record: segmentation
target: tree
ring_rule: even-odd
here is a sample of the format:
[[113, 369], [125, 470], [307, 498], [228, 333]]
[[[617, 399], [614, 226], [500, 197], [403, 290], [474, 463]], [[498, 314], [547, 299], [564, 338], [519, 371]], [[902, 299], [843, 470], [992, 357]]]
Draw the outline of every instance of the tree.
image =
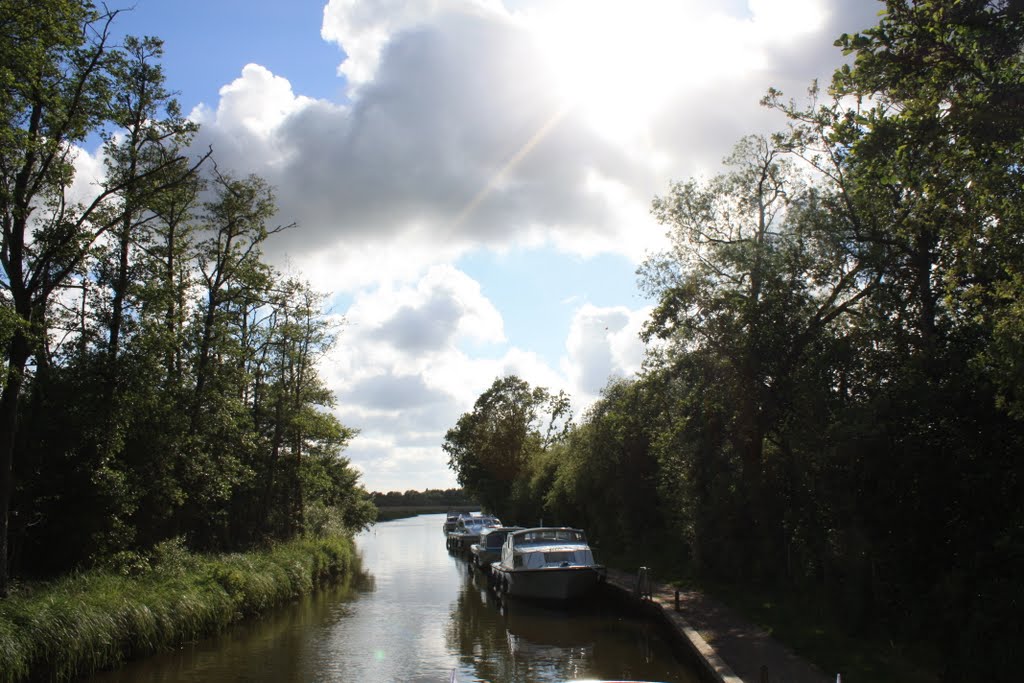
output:
[[[131, 249], [144, 247], [149, 241], [150, 225], [156, 217], [152, 207], [155, 198], [148, 186], [161, 182], [161, 175], [188, 176], [187, 169], [180, 168], [181, 150], [189, 145], [198, 125], [183, 118], [178, 104], [164, 88], [164, 77], [159, 61], [163, 51], [162, 41], [155, 38], [138, 39], [130, 36], [125, 39], [123, 52], [116, 55], [110, 68], [112, 83], [118, 94], [113, 99], [110, 117], [118, 131], [105, 135], [105, 161], [108, 177], [123, 186], [115, 204], [121, 220], [109, 230], [109, 262], [103, 270], [112, 295], [107, 326], [107, 352], [111, 363], [116, 362], [120, 349], [126, 312], [132, 296], [131, 288], [139, 286], [129, 265], [142, 259], [131, 259]], [[143, 175], [145, 182], [134, 180]]]
[[[803, 364], [812, 345], [862, 302], [878, 281], [868, 275], [837, 197], [830, 188], [811, 185], [798, 171], [785, 150], [763, 138], [749, 137], [740, 142], [727, 162], [731, 170], [706, 182], [694, 181], [674, 184], [669, 195], [655, 200], [653, 214], [670, 229], [671, 250], [646, 261], [640, 270], [641, 286], [659, 302], [644, 331], [647, 338], [659, 337], [670, 343], [663, 359], [666, 371], [696, 362], [705, 368], [692, 376], [707, 395], [703, 402], [719, 411], [704, 418], [721, 424], [729, 437], [718, 444], [723, 459], [735, 461], [741, 494], [734, 516], [741, 520], [732, 530], [752, 548], [766, 542], [765, 554], [778, 545], [778, 513], [768, 514], [776, 506], [766, 497], [776, 489], [765, 485], [767, 447], [778, 448], [793, 406], [795, 370]], [[762, 553], [749, 553], [751, 563]]]
[[260, 445], [249, 438], [254, 428], [252, 411], [247, 403], [251, 390], [248, 361], [253, 350], [250, 345], [249, 311], [269, 304], [274, 279], [273, 270], [261, 260], [264, 240], [288, 226], [267, 227], [276, 210], [272, 189], [256, 175], [238, 179], [214, 170], [212, 198], [204, 204], [196, 219], [206, 237], [196, 245], [198, 277], [203, 299], [193, 310], [189, 337], [192, 386], [187, 412], [190, 425], [190, 438], [183, 460], [182, 477], [189, 495], [188, 505], [180, 508], [182, 526], [191, 529], [197, 546], [217, 548], [232, 544], [228, 537], [231, 527], [229, 501], [236, 487], [248, 486], [255, 475], [251, 466]]
[[[199, 126], [181, 116], [180, 107], [165, 88], [163, 72], [159, 62], [163, 52], [162, 42], [155, 38], [139, 39], [127, 36], [121, 49], [111, 55], [109, 74], [113, 95], [109, 115], [113, 130], [103, 132], [106, 174], [110, 181], [123, 187], [108, 201], [105, 211], [118, 213], [119, 218], [99, 240], [89, 256], [90, 273], [80, 279], [83, 295], [88, 287], [92, 295], [92, 305], [102, 329], [97, 331], [97, 343], [102, 352], [92, 381], [100, 389], [95, 398], [102, 414], [83, 440], [92, 445], [95, 452], [81, 455], [100, 464], [92, 480], [107, 490], [102, 497], [111, 535], [98, 533], [92, 540], [97, 550], [119, 549], [135, 541], [127, 519], [139, 509], [139, 497], [156, 482], [150, 480], [139, 486], [126, 486], [131, 466], [124, 452], [135, 405], [148, 403], [153, 389], [138, 380], [151, 381], [162, 374], [150, 354], [160, 344], [161, 330], [153, 325], [143, 326], [142, 306], [159, 307], [166, 299], [164, 278], [148, 279], [155, 269], [152, 248], [159, 243], [161, 220], [152, 207], [168, 205], [167, 195], [194, 192], [194, 170], [210, 155], [209, 151], [195, 163], [186, 162], [185, 151]], [[162, 192], [152, 191], [163, 184]]]
[[843, 34], [835, 44], [856, 59], [836, 72], [831, 85], [832, 102], [804, 108], [782, 103], [777, 92], [771, 92], [766, 102], [786, 113], [795, 124], [790, 141], [801, 153], [816, 147], [821, 170], [841, 183], [849, 209], [859, 220], [858, 240], [878, 246], [876, 268], [885, 271], [886, 297], [903, 344], [924, 363], [941, 369], [948, 340], [962, 331], [980, 342], [973, 351], [1001, 391], [1001, 402], [1013, 412], [1022, 371], [1016, 351], [1024, 339], [1016, 311], [1022, 250], [1016, 237], [1022, 224], [1024, 123], [1018, 109], [1024, 98], [1019, 55], [1024, 45], [1024, 9], [1018, 2], [910, 0], [889, 0], [877, 26], [855, 34]]
[[659, 493], [659, 465], [653, 443], [664, 409], [664, 388], [649, 376], [634, 380], [620, 379], [610, 380], [601, 397], [586, 413], [581, 423], [573, 427], [561, 448], [550, 452], [553, 470], [547, 488], [539, 493], [545, 504], [545, 517], [584, 528], [592, 540], [626, 555], [645, 552], [653, 543], [663, 548], [666, 537], [664, 506]]
[[[844, 376], [847, 404], [832, 415], [830, 447], [847, 482], [875, 482], [843, 507], [860, 547], [848, 555], [866, 557], [864, 589], [849, 602], [874, 605], [907, 632], [919, 635], [955, 628], [964, 635], [946, 648], [953, 678], [961, 677], [967, 661], [971, 677], [998, 677], [1020, 665], [1008, 663], [1009, 647], [961, 624], [983, 622], [991, 634], [1010, 616], [998, 606], [1019, 599], [1019, 592], [1007, 589], [1006, 576], [1020, 573], [1021, 524], [1020, 497], [1017, 457], [1022, 437], [1020, 398], [1024, 336], [1020, 307], [1024, 252], [1021, 248], [1024, 134], [1021, 51], [1024, 47], [1024, 8], [1017, 2], [974, 0], [889, 0], [877, 26], [840, 37], [836, 44], [855, 60], [837, 71], [831, 85], [832, 102], [804, 107], [783, 103], [771, 92], [767, 102], [785, 112], [793, 124], [785, 143], [838, 185], [868, 267], [879, 279], [846, 339], [861, 365]], [[907, 610], [905, 592], [910, 585], [921, 600]], [[1001, 660], [991, 671], [974, 666]]]
[[487, 509], [500, 516], [515, 517], [517, 512], [532, 517], [540, 507], [536, 505], [531, 509], [516, 497], [524, 494], [528, 484], [524, 476], [528, 471], [529, 462], [540, 452], [563, 439], [572, 425], [568, 397], [562, 392], [556, 395], [541, 387], [531, 388], [529, 384], [516, 376], [506, 376], [495, 380], [489, 389], [478, 398], [472, 411], [462, 415], [454, 427], [447, 431], [443, 447], [449, 458], [449, 467], [456, 472], [458, 483]]
[[[357, 432], [341, 425], [334, 416], [323, 410], [334, 406], [334, 396], [316, 373], [317, 363], [335, 342], [332, 328], [320, 315], [323, 296], [312, 291], [306, 283], [293, 279], [278, 281], [262, 310], [264, 314], [258, 351], [251, 354], [253, 365], [250, 375], [253, 380], [251, 403], [256, 427], [266, 439], [266, 451], [258, 468], [262, 492], [255, 508], [263, 511], [265, 528], [274, 535], [289, 537], [304, 529], [306, 485], [302, 482], [302, 474], [318, 463], [325, 463], [336, 456]], [[271, 510], [277, 522], [271, 525]]]
[[[0, 3], [0, 113], [5, 117], [0, 132], [0, 342], [4, 352], [0, 390], [0, 592], [6, 591], [8, 569], [35, 577], [132, 557], [169, 538], [184, 537], [192, 549], [232, 550], [302, 533], [359, 529], [372, 519], [374, 509], [342, 451], [355, 433], [329, 413], [333, 398], [316, 371], [318, 361], [333, 342], [333, 330], [321, 312], [322, 299], [298, 278], [283, 278], [261, 258], [263, 241], [282, 228], [268, 225], [276, 210], [272, 189], [256, 176], [236, 178], [213, 169], [206, 178], [198, 173], [210, 150], [190, 161], [187, 151], [195, 132], [164, 85], [159, 39], [127, 37], [121, 46], [110, 44], [108, 32], [118, 12], [99, 12], [86, 0], [13, 1]], [[77, 146], [97, 135], [104, 141], [104, 174], [91, 197], [71, 196]]]
[[[218, 370], [213, 363], [217, 343], [227, 338], [226, 330], [235, 319], [231, 310], [253, 299], [249, 294], [265, 291], [270, 271], [259, 259], [263, 242], [271, 235], [290, 226], [267, 227], [267, 223], [276, 211], [272, 191], [263, 180], [255, 176], [240, 180], [224, 174], [216, 173], [216, 198], [206, 204], [202, 220], [212, 233], [199, 247], [200, 271], [206, 299], [200, 312], [195, 373], [195, 399], [192, 416], [193, 424], [197, 425], [203, 414], [210, 384], [217, 380]], [[221, 370], [237, 368], [237, 364], [222, 365]]]
[[111, 84], [110, 73], [114, 51], [109, 44], [109, 28], [117, 12], [97, 13], [90, 3], [71, 0], [45, 0], [39, 3], [16, 0], [0, 4], [0, 24], [6, 28], [0, 71], [0, 116], [0, 220], [3, 232], [0, 248], [5, 304], [14, 313], [16, 323], [4, 350], [5, 373], [0, 401], [0, 529], [0, 594], [6, 594], [8, 525], [19, 408], [29, 360], [40, 347], [45, 333], [44, 319], [49, 298], [74, 273], [97, 240], [124, 219], [125, 207], [116, 207], [114, 198], [159, 176], [162, 180], [146, 185], [145, 194], [157, 193], [187, 177], [193, 170], [161, 176], [162, 171], [178, 167], [178, 156], [134, 173], [107, 178], [94, 197], [78, 203], [67, 195], [74, 175], [75, 146], [112, 119], [111, 100], [120, 94], [118, 84]]

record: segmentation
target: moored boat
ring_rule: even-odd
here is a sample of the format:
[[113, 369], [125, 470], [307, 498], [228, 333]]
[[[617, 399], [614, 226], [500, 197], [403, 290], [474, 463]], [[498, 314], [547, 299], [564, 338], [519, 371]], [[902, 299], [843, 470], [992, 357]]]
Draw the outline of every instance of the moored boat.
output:
[[501, 527], [482, 529], [478, 543], [471, 544], [470, 549], [471, 558], [474, 565], [485, 572], [489, 571], [492, 563], [500, 560], [501, 549], [508, 534], [523, 529], [523, 527]]
[[443, 532], [446, 536], [455, 529], [460, 513], [452, 511], [450, 511], [446, 514], [446, 518], [443, 524]]
[[479, 541], [480, 535], [484, 529], [503, 526], [499, 518], [490, 515], [464, 514], [459, 516], [454, 530], [447, 535], [447, 548], [452, 551], [469, 552], [470, 546]]
[[508, 596], [545, 600], [563, 601], [581, 597], [594, 588], [605, 577], [605, 567], [596, 563], [583, 530], [566, 527], [539, 527], [514, 532], [507, 535], [501, 551], [501, 559], [491, 564], [493, 582], [499, 592]]

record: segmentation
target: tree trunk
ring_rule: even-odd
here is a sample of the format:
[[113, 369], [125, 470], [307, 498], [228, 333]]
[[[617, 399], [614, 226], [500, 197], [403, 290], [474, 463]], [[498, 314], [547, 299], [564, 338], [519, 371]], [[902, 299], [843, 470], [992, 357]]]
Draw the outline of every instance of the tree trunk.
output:
[[18, 424], [19, 399], [24, 382], [24, 373], [30, 353], [30, 345], [23, 331], [17, 329], [8, 347], [9, 366], [0, 404], [0, 463], [0, 597], [6, 597], [8, 593], [9, 575], [8, 570], [10, 506], [13, 492], [13, 471], [15, 440]]

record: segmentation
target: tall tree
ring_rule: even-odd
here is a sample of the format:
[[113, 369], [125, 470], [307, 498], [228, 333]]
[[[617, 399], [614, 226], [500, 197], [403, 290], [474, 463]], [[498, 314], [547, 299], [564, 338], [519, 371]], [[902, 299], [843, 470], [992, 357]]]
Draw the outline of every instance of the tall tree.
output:
[[610, 380], [601, 397], [585, 414], [581, 423], [573, 427], [562, 449], [551, 451], [554, 461], [554, 472], [548, 487], [539, 496], [545, 503], [545, 516], [585, 528], [590, 538], [608, 548], [626, 554], [643, 551], [645, 546], [665, 539], [664, 516], [658, 489], [659, 467], [652, 444], [664, 406], [664, 388], [650, 377], [635, 380], [617, 379]]
[[988, 0], [889, 0], [877, 26], [841, 37], [836, 44], [855, 60], [837, 71], [831, 84], [832, 101], [805, 108], [780, 102], [779, 93], [771, 92], [766, 102], [787, 114], [794, 123], [793, 147], [819, 161], [818, 168], [841, 183], [850, 212], [859, 218], [858, 240], [879, 246], [875, 267], [885, 270], [886, 294], [902, 344], [933, 370], [940, 369], [949, 337], [974, 327], [978, 357], [1002, 392], [1001, 401], [1013, 412], [1022, 370], [1016, 350], [1024, 341], [1016, 312], [1022, 251], [1016, 236], [1021, 231], [1024, 177], [1019, 161], [1024, 150], [1024, 119], [1018, 114], [1024, 99], [1020, 54], [1024, 46], [1024, 8], [1020, 3]]
[[497, 378], [476, 401], [472, 411], [462, 415], [454, 427], [446, 433], [443, 448], [449, 456], [449, 467], [456, 472], [459, 484], [489, 510], [507, 516], [535, 514], [536, 510], [518, 509], [516, 498], [517, 488], [524, 485], [529, 462], [537, 454], [565, 437], [571, 424], [569, 400], [563, 393], [553, 395], [543, 387], [531, 388], [527, 382], [515, 376]]
[[104, 269], [111, 294], [107, 324], [106, 347], [111, 364], [117, 361], [127, 312], [132, 298], [131, 288], [140, 283], [130, 266], [143, 260], [132, 258], [131, 250], [146, 246], [150, 241], [151, 225], [156, 217], [153, 207], [155, 198], [151, 187], [183, 173], [180, 162], [182, 149], [188, 147], [198, 126], [182, 116], [179, 105], [165, 88], [163, 71], [159, 61], [163, 53], [162, 40], [150, 37], [140, 39], [130, 36], [125, 39], [123, 51], [115, 55], [110, 68], [111, 84], [117, 94], [113, 98], [110, 115], [115, 131], [104, 134], [107, 177], [123, 186], [113, 203], [121, 217], [109, 230], [109, 259]]
[[[0, 595], [7, 591], [7, 534], [20, 400], [28, 361], [39, 347], [45, 333], [43, 319], [50, 297], [80, 265], [94, 242], [123, 219], [124, 209], [114, 208], [113, 198], [178, 163], [171, 158], [136, 174], [108, 178], [93, 197], [79, 202], [67, 195], [74, 176], [75, 146], [111, 120], [111, 98], [118, 94], [109, 77], [114, 51], [109, 42], [109, 28], [117, 12], [96, 12], [91, 3], [72, 0], [45, 0], [41, 2], [14, 0], [0, 4], [0, 24], [5, 27], [0, 73], [2, 131], [0, 141], [0, 221], [3, 230], [0, 253], [6, 302], [17, 319], [4, 351], [5, 368], [0, 409]], [[150, 186], [148, 192], [157, 192], [182, 178], [176, 174]]]
[[203, 301], [194, 308], [190, 329], [192, 390], [188, 409], [191, 437], [182, 475], [189, 494], [189, 504], [180, 508], [183, 526], [192, 530], [199, 546], [216, 547], [232, 544], [226, 535], [231, 528], [228, 501], [236, 487], [244, 485], [254, 475], [247, 465], [258, 446], [249, 436], [254, 428], [252, 413], [246, 403], [252, 383], [247, 375], [247, 358], [253, 351], [248, 345], [248, 310], [269, 304], [274, 272], [262, 259], [262, 246], [269, 236], [289, 226], [268, 226], [276, 210], [272, 189], [256, 175], [238, 179], [214, 170], [212, 198], [205, 203], [197, 220], [207, 237], [196, 245], [199, 277]]
[[192, 414], [193, 423], [198, 425], [211, 382], [215, 380], [218, 368], [214, 364], [217, 342], [228, 338], [228, 330], [236, 319], [232, 312], [255, 291], [266, 291], [270, 271], [260, 260], [262, 245], [269, 236], [290, 226], [267, 227], [276, 210], [272, 189], [256, 175], [240, 180], [216, 171], [214, 180], [216, 197], [205, 204], [205, 213], [201, 220], [212, 234], [199, 245], [199, 261], [205, 301], [199, 313], [197, 348], [195, 367], [195, 399]]
[[102, 339], [98, 339], [97, 375], [93, 381], [98, 390], [94, 397], [102, 415], [93, 425], [94, 433], [85, 440], [95, 452], [81, 455], [99, 465], [92, 479], [101, 490], [109, 528], [116, 530], [109, 539], [100, 534], [93, 540], [98, 551], [115, 550], [133, 541], [128, 518], [137, 510], [139, 497], [151, 486], [125, 486], [131, 469], [142, 463], [129, 464], [125, 448], [136, 405], [145, 404], [153, 389], [137, 379], [143, 375], [150, 382], [161, 374], [150, 353], [158, 350], [163, 336], [159, 327], [145, 324], [142, 309], [162, 306], [169, 299], [164, 278], [149, 279], [156, 269], [154, 248], [160, 249], [162, 222], [153, 207], [165, 207], [174, 200], [162, 196], [193, 192], [195, 183], [192, 171], [210, 156], [209, 151], [196, 162], [187, 162], [184, 155], [198, 126], [183, 117], [178, 104], [166, 89], [160, 61], [164, 50], [160, 39], [127, 37], [120, 50], [112, 54], [109, 69], [112, 92], [109, 130], [103, 132], [106, 175], [110, 182], [123, 186], [109, 201], [107, 210], [120, 216], [92, 250], [93, 270], [81, 280], [83, 289], [91, 284], [94, 309], [102, 329]]
[[266, 445], [257, 468], [260, 473], [255, 508], [263, 514], [259, 525], [275, 536], [288, 537], [304, 529], [306, 502], [301, 478], [309, 457], [328, 457], [338, 451], [356, 432], [338, 424], [335, 418], [321, 409], [333, 406], [333, 396], [316, 373], [317, 363], [334, 344], [334, 335], [330, 325], [320, 314], [323, 297], [312, 291], [306, 283], [290, 278], [277, 281], [266, 305], [259, 310], [264, 314], [262, 320], [254, 320], [254, 336], [261, 341], [251, 349], [252, 369], [249, 374], [252, 379], [251, 404], [256, 428], [263, 435]]
[[644, 334], [670, 341], [670, 351], [664, 358], [670, 366], [682, 358], [703, 359], [708, 371], [697, 375], [717, 379], [703, 390], [720, 397], [715, 404], [726, 412], [716, 417], [729, 425], [729, 439], [721, 444], [728, 450], [721, 457], [736, 458], [744, 500], [738, 514], [747, 521], [734, 530], [753, 545], [774, 537], [776, 523], [767, 512], [765, 495], [775, 489], [765, 486], [765, 449], [770, 439], [777, 445], [780, 429], [792, 410], [794, 371], [805, 361], [808, 348], [862, 300], [878, 281], [866, 275], [861, 257], [850, 238], [850, 224], [836, 208], [837, 199], [831, 188], [810, 186], [783, 150], [765, 138], [749, 137], [740, 142], [727, 162], [732, 170], [705, 182], [695, 180], [674, 185], [669, 195], [654, 201], [654, 215], [668, 227], [672, 250], [649, 259], [641, 268], [641, 286], [659, 301]]
[[[840, 37], [836, 44], [855, 59], [832, 77], [831, 101], [807, 107], [781, 103], [777, 92], [767, 99], [794, 122], [786, 143], [837, 183], [871, 269], [881, 278], [847, 340], [860, 361], [843, 386], [852, 401], [834, 415], [835, 453], [853, 481], [880, 481], [845, 506], [846, 517], [859, 519], [860, 555], [869, 558], [871, 584], [855, 600], [862, 605], [874, 601], [909, 632], [929, 634], [954, 626], [963, 636], [945, 649], [956, 667], [968, 661], [993, 662], [1002, 644], [960, 624], [976, 622], [980, 613], [994, 632], [1001, 606], [1020, 597], [1006, 588], [1004, 574], [1020, 572], [1021, 510], [1017, 461], [1021, 437], [1024, 330], [1021, 313], [1024, 254], [1020, 239], [1024, 201], [1024, 117], [1019, 116], [1024, 97], [1024, 7], [1020, 2], [996, 0], [888, 0], [876, 26]], [[929, 596], [906, 612], [904, 587]], [[1016, 666], [999, 666], [983, 672], [971, 666], [973, 676], [995, 678]]]

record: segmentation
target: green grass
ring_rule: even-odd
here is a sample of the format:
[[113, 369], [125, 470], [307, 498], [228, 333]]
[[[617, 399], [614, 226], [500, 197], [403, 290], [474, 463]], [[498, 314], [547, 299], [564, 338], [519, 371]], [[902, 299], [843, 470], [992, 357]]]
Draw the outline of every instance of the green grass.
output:
[[45, 584], [21, 586], [0, 604], [0, 683], [34, 679], [71, 680], [186, 642], [217, 634], [233, 623], [314, 590], [319, 585], [358, 570], [352, 539], [340, 537], [298, 540], [276, 546], [265, 552], [208, 556], [192, 555], [172, 544], [154, 559], [152, 566], [128, 576], [108, 570], [81, 573]]

